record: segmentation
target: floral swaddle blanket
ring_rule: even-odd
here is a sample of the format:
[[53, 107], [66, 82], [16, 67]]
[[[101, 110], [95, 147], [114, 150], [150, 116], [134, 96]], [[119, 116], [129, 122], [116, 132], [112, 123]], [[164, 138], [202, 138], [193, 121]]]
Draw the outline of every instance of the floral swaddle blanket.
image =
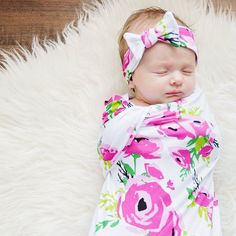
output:
[[105, 110], [103, 114], [103, 122], [98, 147], [99, 158], [105, 179], [94, 216], [89, 235], [114, 236], [122, 235], [127, 236], [139, 235], [146, 236], [205, 236], [212, 235], [217, 236], [221, 235], [219, 204], [214, 191], [213, 170], [218, 158], [220, 143], [220, 134], [219, 130], [201, 89], [198, 85], [192, 95], [171, 103], [151, 105], [146, 107], [134, 105], [129, 100], [128, 93], [122, 96], [116, 95], [105, 101]]

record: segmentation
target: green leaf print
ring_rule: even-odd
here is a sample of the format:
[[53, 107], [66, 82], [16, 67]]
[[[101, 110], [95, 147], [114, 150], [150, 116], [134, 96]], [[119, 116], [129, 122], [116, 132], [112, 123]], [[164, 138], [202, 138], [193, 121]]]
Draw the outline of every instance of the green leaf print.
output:
[[184, 229], [182, 236], [195, 236], [197, 235], [192, 235], [191, 233], [191, 235], [185, 230]]
[[110, 169], [112, 165], [111, 161], [105, 161], [104, 162], [103, 157], [99, 151], [99, 149], [97, 149], [98, 155], [98, 159], [99, 161], [103, 161], [103, 166], [105, 170], [109, 170]]
[[186, 47], [186, 43], [182, 41], [180, 43], [181, 48], [182, 47]]
[[196, 151], [199, 152], [199, 151], [207, 142], [207, 141], [206, 137], [202, 136], [200, 138], [199, 136], [196, 142]]
[[139, 154], [133, 153], [132, 155], [134, 162], [134, 175], [136, 175], [136, 165], [137, 159], [141, 157], [141, 155]]
[[115, 194], [124, 193], [125, 193], [125, 190], [122, 188], [120, 188], [116, 190]]
[[99, 231], [99, 230], [103, 229], [109, 225], [110, 222], [110, 227], [114, 228], [115, 227], [119, 224], [120, 220], [118, 219], [114, 219], [116, 220], [105, 220], [97, 223], [96, 226], [95, 232]]
[[202, 158], [203, 161], [206, 162], [207, 166], [210, 164], [211, 157], [209, 156], [207, 157]]
[[106, 170], [110, 170], [110, 169], [112, 165], [111, 161], [104, 161], [104, 169]]
[[192, 201], [187, 207], [187, 208], [194, 207], [196, 205], [194, 195], [193, 194], [194, 190], [190, 188], [186, 187], [188, 188], [186, 189], [188, 193], [188, 199]]
[[193, 107], [189, 110], [189, 114], [193, 116], [200, 116], [200, 115], [202, 112], [201, 108], [199, 107]]
[[196, 138], [189, 140], [189, 142], [187, 143], [187, 147], [191, 146], [192, 145], [196, 142], [197, 138]]
[[207, 223], [209, 219], [208, 216], [208, 209], [206, 208], [204, 208], [204, 212], [203, 210], [205, 217], [205, 221], [207, 221]]
[[127, 181], [128, 183], [128, 180], [125, 176], [122, 180], [123, 183], [126, 187]]
[[191, 167], [192, 169], [195, 168], [195, 158], [198, 162], [200, 157], [202, 157], [202, 158], [201, 159], [208, 165], [210, 162], [211, 157], [204, 157], [203, 158], [199, 153], [202, 148], [207, 144], [209, 143], [209, 136], [201, 136], [190, 140], [187, 144], [187, 147], [192, 146], [192, 145], [194, 146], [190, 149], [191, 157]]
[[113, 113], [119, 108], [122, 103], [122, 101], [120, 100], [116, 100], [118, 101], [114, 101], [107, 105], [106, 109], [110, 112], [108, 113]]
[[199, 159], [199, 155], [200, 156], [198, 152], [197, 153], [196, 148], [192, 148], [190, 149], [191, 157], [191, 161], [192, 159], [191, 166], [193, 169], [195, 166], [194, 160], [195, 158], [198, 162]]
[[144, 176], [149, 177], [151, 176], [146, 172], [145, 172], [140, 175]]
[[186, 189], [188, 193], [188, 199], [190, 200], [194, 200], [193, 191], [192, 189], [188, 188]]
[[127, 76], [126, 80], [129, 81], [131, 78], [133, 74], [133, 72], [128, 70], [127, 71]]
[[109, 221], [107, 220], [108, 221], [103, 221], [102, 224], [103, 229], [104, 228], [108, 225]]
[[187, 208], [194, 207], [196, 204], [193, 200], [187, 207]]
[[187, 112], [186, 108], [182, 107], [180, 109], [180, 113], [184, 115], [188, 113]]
[[114, 196], [112, 195], [114, 194], [106, 193], [101, 193], [101, 197], [99, 199], [99, 207], [104, 208], [105, 212], [106, 211], [112, 212], [115, 211], [117, 206], [117, 202]]
[[200, 217], [201, 218], [202, 218], [203, 212], [202, 207], [199, 207], [198, 209], [198, 213]]
[[111, 220], [106, 220], [102, 221], [96, 224], [96, 228], [95, 232], [96, 232], [102, 228], [103, 229], [106, 227]]
[[133, 155], [132, 153], [133, 158], [138, 159], [136, 158], [140, 158], [140, 154], [133, 153]]
[[96, 227], [95, 232], [97, 232], [99, 230], [101, 230], [99, 229], [103, 226], [96, 224]]
[[111, 109], [112, 105], [112, 103], [109, 103], [106, 107], [106, 111], [109, 111]]
[[180, 110], [181, 114], [185, 115], [188, 114], [192, 116], [201, 116], [199, 115], [203, 112], [202, 111], [200, 107], [193, 107], [188, 110], [186, 108], [182, 107], [181, 108]]
[[185, 231], [183, 231], [183, 236], [187, 236], [187, 232]]
[[122, 163], [126, 171], [132, 176], [136, 175], [135, 174], [135, 172], [130, 165], [126, 163]]
[[198, 209], [198, 213], [201, 219], [202, 218], [204, 217], [204, 219], [207, 223], [209, 221], [208, 210], [206, 207], [201, 206], [200, 205]]
[[118, 225], [120, 221], [119, 219], [115, 221], [109, 226], [113, 228], [114, 227]]
[[184, 181], [184, 178], [188, 176], [191, 172], [190, 170], [183, 168], [182, 168], [180, 172], [180, 176], [182, 181]]
[[103, 156], [99, 156], [98, 160], [103, 161], [103, 166], [105, 170], [110, 170], [110, 169], [112, 165], [111, 161], [104, 161], [102, 157]]

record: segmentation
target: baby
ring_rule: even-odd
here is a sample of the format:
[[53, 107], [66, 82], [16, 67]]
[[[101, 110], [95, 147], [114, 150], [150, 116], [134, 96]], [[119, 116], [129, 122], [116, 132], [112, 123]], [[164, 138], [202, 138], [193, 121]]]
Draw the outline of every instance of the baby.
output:
[[133, 94], [115, 95], [105, 102], [105, 110], [103, 114], [103, 123], [97, 150], [105, 179], [90, 229], [89, 236], [198, 236], [221, 236], [220, 215], [218, 201], [214, 191], [213, 170], [218, 159], [220, 135], [217, 125], [200, 88], [196, 81], [195, 74], [198, 58], [198, 54], [193, 34], [186, 24], [171, 12], [158, 8], [148, 8], [137, 11], [128, 18], [119, 37], [120, 54], [123, 65], [124, 76]]

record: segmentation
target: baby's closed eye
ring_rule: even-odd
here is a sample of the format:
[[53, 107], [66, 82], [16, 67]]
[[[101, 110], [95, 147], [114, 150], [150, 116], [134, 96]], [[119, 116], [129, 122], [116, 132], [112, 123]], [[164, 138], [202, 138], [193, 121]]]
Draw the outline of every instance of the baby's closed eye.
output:
[[182, 73], [187, 74], [185, 75], [190, 75], [194, 73], [194, 70], [192, 69], [182, 69]]
[[168, 73], [168, 70], [156, 70], [158, 71], [154, 71], [152, 72], [159, 75], [163, 75]]

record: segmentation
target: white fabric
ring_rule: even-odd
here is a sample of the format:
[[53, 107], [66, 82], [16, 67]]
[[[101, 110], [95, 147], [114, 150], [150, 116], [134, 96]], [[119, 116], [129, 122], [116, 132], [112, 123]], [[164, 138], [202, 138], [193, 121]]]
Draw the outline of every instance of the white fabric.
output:
[[[136, 107], [132, 107], [132, 112], [128, 109], [121, 114], [118, 119], [119, 119], [119, 125], [117, 125], [117, 119], [112, 119], [111, 121], [106, 124], [106, 128], [102, 127], [101, 130], [99, 139], [99, 143], [100, 142], [106, 143], [113, 147], [113, 146], [117, 147], [118, 151], [114, 157], [115, 160], [117, 155], [119, 157], [120, 153], [124, 147], [128, 142], [130, 138], [130, 133], [126, 131], [132, 127], [138, 130], [140, 126], [141, 126], [146, 115], [150, 108], [148, 107], [140, 109], [141, 108]], [[107, 174], [105, 169], [103, 169], [104, 176], [105, 178]]]
[[[144, 107], [131, 104], [111, 119], [106, 122], [102, 128], [98, 144], [98, 149], [106, 162], [100, 161], [105, 177], [94, 216], [93, 222], [91, 226], [89, 236], [127, 235], [139, 235], [166, 236], [171, 236], [172, 232], [167, 233], [166, 225], [176, 230], [174, 236], [188, 235], [197, 236], [203, 235], [208, 236], [221, 236], [220, 203], [214, 189], [213, 170], [218, 160], [219, 146], [221, 149], [221, 135], [212, 113], [199, 86], [197, 86], [194, 93], [180, 101], [166, 104], [160, 104]], [[190, 154], [190, 150], [201, 154], [201, 149], [196, 149], [203, 137], [209, 137], [215, 141], [210, 141], [203, 145], [202, 150], [210, 146], [214, 148], [207, 154], [200, 155], [198, 161], [192, 153], [189, 165], [187, 155], [178, 154], [178, 161], [174, 157], [171, 150], [184, 150]], [[123, 177], [120, 165], [122, 161], [123, 169], [126, 164], [135, 171], [131, 179], [129, 170], [128, 183], [122, 182], [121, 178], [127, 178], [127, 174]], [[161, 174], [162, 178], [143, 177], [147, 164]], [[107, 152], [111, 151], [118, 150], [111, 160], [111, 167], [107, 169]], [[170, 196], [171, 203], [163, 204], [163, 213], [160, 209], [161, 199], [165, 195]], [[161, 187], [163, 192], [159, 192], [159, 187], [150, 191], [146, 183], [156, 183]], [[141, 201], [146, 202], [147, 211], [139, 210], [135, 205]], [[166, 221], [170, 212], [174, 214], [178, 223], [173, 223]], [[196, 200], [189, 200], [188, 189], [195, 189], [193, 194]], [[145, 226], [151, 222], [158, 222], [157, 218], [161, 219], [160, 226], [156, 223], [154, 228]], [[140, 155], [134, 167], [132, 154]], [[122, 211], [119, 201], [128, 202]], [[160, 198], [155, 206], [155, 200], [150, 201], [149, 197]], [[129, 101], [128, 94], [122, 96], [124, 102]], [[165, 185], [168, 180], [172, 182], [173, 188]], [[108, 196], [106, 205], [102, 204], [104, 196]], [[191, 172], [183, 177], [181, 173], [187, 170]], [[131, 192], [134, 188], [136, 190], [134, 197]], [[189, 207], [193, 201], [193, 207]], [[117, 208], [111, 208], [115, 204]], [[134, 128], [135, 132], [129, 131]], [[209, 160], [205, 161], [208, 155]], [[113, 199], [110, 204], [109, 199]], [[189, 145], [190, 141], [194, 144]], [[175, 132], [169, 131], [175, 129]], [[132, 213], [127, 210], [131, 209]], [[178, 162], [183, 157], [180, 163]], [[143, 190], [140, 190], [137, 185]]]
[[127, 86], [122, 74], [118, 52], [117, 41], [118, 33], [126, 18], [135, 10], [153, 5], [160, 6], [173, 12], [189, 24], [195, 32], [199, 53], [199, 62], [198, 66], [199, 80], [222, 131], [222, 149], [215, 173], [216, 188], [221, 206], [223, 232], [224, 236], [236, 235], [236, 177], [235, 173], [236, 159], [236, 151], [234, 142], [236, 126], [236, 85], [235, 81], [236, 67], [236, 46], [235, 41], [236, 35], [235, 18], [230, 16], [228, 12], [219, 11], [216, 15], [211, 4], [208, 8], [206, 0], [150, 0], [146, 1], [134, 0], [108, 0], [105, 6], [96, 2], [97, 7], [86, 8], [84, 15], [80, 15], [77, 26], [70, 24], [63, 32], [65, 44], [58, 37], [58, 42], [44, 42], [44, 48], [35, 40], [33, 44], [33, 53], [23, 52], [27, 62], [15, 53], [10, 53], [14, 58], [5, 53], [4, 58], [7, 71], [0, 71], [0, 236], [87, 236], [93, 213], [96, 206], [99, 193], [104, 180], [98, 163], [96, 147], [103, 108], [103, 100], [116, 93], [121, 94], [127, 93]]

